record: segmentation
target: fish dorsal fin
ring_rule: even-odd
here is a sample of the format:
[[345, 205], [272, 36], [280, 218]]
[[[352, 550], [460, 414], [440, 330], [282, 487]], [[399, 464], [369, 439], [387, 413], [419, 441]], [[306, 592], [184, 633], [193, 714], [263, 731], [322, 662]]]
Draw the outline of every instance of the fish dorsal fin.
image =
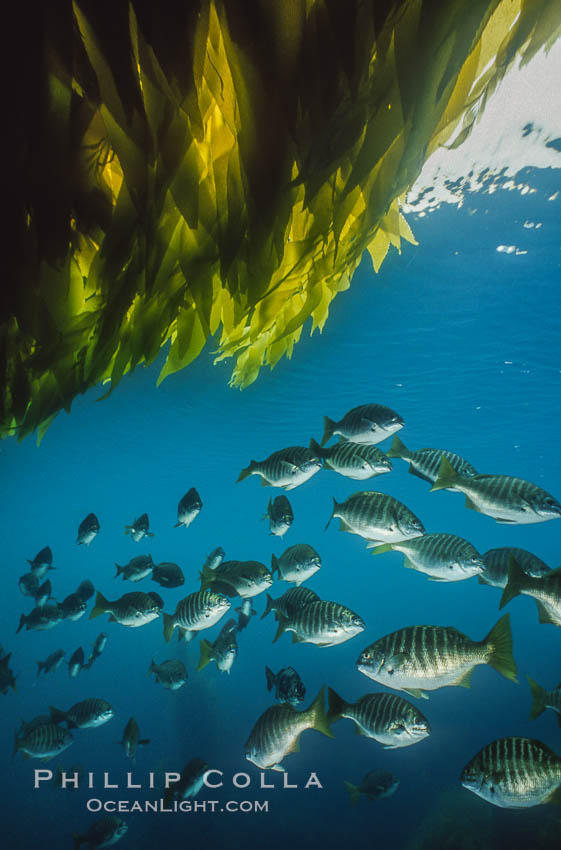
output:
[[559, 622], [552, 617], [548, 612], [544, 605], [538, 600], [536, 600], [536, 603], [538, 611], [539, 620], [540, 624], [550, 624], [554, 625], [559, 626]]

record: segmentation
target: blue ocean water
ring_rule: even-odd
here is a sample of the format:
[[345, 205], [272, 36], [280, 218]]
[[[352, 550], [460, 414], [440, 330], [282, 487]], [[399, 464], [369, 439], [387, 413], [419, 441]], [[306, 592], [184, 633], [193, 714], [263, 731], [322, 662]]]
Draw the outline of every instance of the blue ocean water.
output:
[[[476, 582], [438, 583], [402, 566], [398, 552], [372, 558], [360, 537], [339, 532], [335, 521], [325, 530], [333, 505], [357, 490], [382, 490], [408, 505], [430, 532], [450, 532], [468, 538], [480, 552], [503, 545], [527, 548], [553, 567], [559, 566], [559, 522], [509, 527], [465, 508], [462, 495], [433, 492], [397, 458], [391, 474], [359, 483], [325, 469], [289, 494], [295, 521], [282, 541], [269, 535], [264, 515], [269, 498], [283, 491], [262, 488], [256, 476], [236, 484], [239, 470], [281, 448], [321, 439], [324, 414], [336, 419], [358, 404], [377, 402], [397, 410], [406, 421], [400, 436], [410, 449], [432, 446], [456, 451], [481, 471], [528, 478], [560, 499], [561, 321], [559, 201], [547, 201], [561, 186], [560, 171], [531, 171], [523, 176], [538, 191], [527, 195], [505, 191], [471, 196], [461, 209], [446, 207], [410, 221], [420, 245], [390, 255], [377, 276], [365, 259], [349, 291], [336, 298], [323, 334], [302, 338], [291, 361], [283, 361], [242, 393], [228, 388], [229, 363], [212, 364], [212, 342], [192, 367], [154, 387], [161, 363], [135, 372], [108, 399], [98, 404], [99, 389], [75, 401], [70, 415], [60, 414], [38, 448], [32, 440], [0, 444], [3, 584], [1, 644], [11, 656], [18, 689], [2, 698], [3, 847], [63, 849], [101, 815], [88, 812], [87, 800], [143, 800], [160, 798], [164, 771], [178, 771], [196, 755], [225, 775], [222, 789], [203, 789], [196, 800], [218, 800], [215, 812], [121, 814], [129, 828], [119, 847], [250, 846], [325, 848], [351, 843], [354, 848], [393, 847], [550, 847], [560, 818], [553, 805], [517, 812], [495, 808], [462, 789], [458, 778], [465, 764], [489, 741], [509, 734], [536, 737], [561, 755], [561, 734], [551, 710], [530, 723], [527, 674], [549, 689], [561, 679], [558, 629], [538, 623], [535, 602], [522, 596], [509, 604], [520, 683], [516, 686], [485, 665], [476, 669], [471, 689], [445, 687], [416, 702], [432, 723], [432, 736], [411, 748], [390, 750], [355, 734], [350, 720], [336, 722], [332, 740], [312, 730], [302, 734], [300, 752], [285, 759], [291, 789], [276, 772], [264, 774], [274, 789], [260, 789], [260, 770], [244, 759], [244, 743], [258, 717], [272, 702], [263, 671], [293, 665], [305, 681], [307, 706], [325, 684], [349, 701], [382, 689], [355, 670], [359, 652], [378, 637], [410, 624], [453, 625], [474, 639], [482, 639], [499, 617], [500, 591]], [[157, 590], [171, 613], [179, 600], [199, 587], [199, 572], [209, 551], [222, 545], [228, 559], [270, 561], [296, 542], [308, 542], [322, 555], [322, 569], [307, 582], [322, 598], [341, 602], [364, 617], [366, 631], [342, 645], [326, 648], [291, 643], [289, 634], [272, 643], [276, 628], [272, 615], [261, 620], [265, 596], [253, 599], [258, 614], [238, 637], [239, 655], [229, 677], [211, 665], [197, 673], [198, 644], [164, 643], [161, 618], [139, 629], [127, 629], [102, 617], [79, 619], [46, 632], [16, 631], [21, 613], [32, 608], [16, 584], [31, 558], [46, 544], [53, 550], [52, 594], [60, 601], [86, 577], [110, 600], [130, 590]], [[116, 717], [99, 729], [75, 730], [73, 746], [47, 764], [10, 755], [19, 722], [92, 696], [110, 701]], [[135, 586], [114, 577], [116, 564], [149, 552], [156, 562], [175, 561], [185, 571], [185, 586], [168, 590], [147, 579]], [[36, 676], [37, 661], [61, 646], [68, 657], [80, 645], [87, 654], [101, 630], [109, 635], [105, 653], [73, 680], [64, 664], [53, 675]], [[401, 780], [394, 796], [352, 807], [343, 780], [356, 783], [373, 768], [387, 769]], [[35, 768], [55, 770], [59, 764], [68, 769], [77, 763], [94, 774], [95, 788], [62, 791], [51, 782], [33, 789]], [[147, 673], [151, 661], [181, 657], [188, 669], [188, 683], [176, 693], [163, 690]], [[203, 511], [189, 528], [174, 528], [178, 499], [194, 485], [202, 497]], [[150, 741], [130, 764], [118, 742], [131, 714]], [[89, 548], [75, 545], [78, 523], [93, 510], [102, 529]], [[124, 533], [124, 525], [147, 511], [154, 537], [136, 544]], [[226, 801], [268, 801], [268, 811], [225, 812]], [[236, 772], [250, 776], [249, 787], [237, 790], [230, 782]], [[528, 252], [516, 255], [495, 250], [512, 241]], [[290, 585], [276, 580], [270, 594], [277, 599]], [[324, 787], [303, 788], [312, 771]], [[126, 790], [126, 771], [143, 789]], [[104, 772], [119, 789], [103, 789]], [[522, 226], [528, 220], [543, 223], [539, 229]], [[204, 635], [214, 640], [219, 624]], [[146, 787], [154, 771], [156, 788]]]

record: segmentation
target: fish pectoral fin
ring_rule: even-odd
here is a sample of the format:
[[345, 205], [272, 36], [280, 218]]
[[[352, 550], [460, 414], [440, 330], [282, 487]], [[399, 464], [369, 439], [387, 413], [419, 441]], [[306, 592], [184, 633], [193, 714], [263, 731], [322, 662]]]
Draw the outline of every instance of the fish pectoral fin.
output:
[[112, 614], [110, 614], [109, 618], [109, 622], [117, 622], [117, 621], [116, 617]]
[[451, 685], [464, 687], [469, 689], [471, 686], [471, 680], [473, 673], [473, 667], [467, 671], [467, 672], [463, 674], [456, 680], [451, 683]]
[[517, 524], [515, 520], [513, 520], [502, 518], [495, 518], [495, 521], [502, 524], [516, 525]]
[[558, 626], [559, 624], [548, 612], [544, 605], [540, 601], [536, 600], [536, 603], [538, 611], [539, 620], [540, 624], [550, 624]]
[[288, 750], [287, 749], [287, 754], [290, 753], [296, 753], [300, 752], [300, 750], [299, 737], [297, 737], [290, 746]]
[[403, 691], [416, 698], [429, 699], [428, 695], [424, 691], [420, 689], [414, 689], [402, 688]]
[[272, 765], [270, 769], [275, 771], [282, 772], [284, 773], [286, 769], [279, 764], [274, 764], [276, 765]]

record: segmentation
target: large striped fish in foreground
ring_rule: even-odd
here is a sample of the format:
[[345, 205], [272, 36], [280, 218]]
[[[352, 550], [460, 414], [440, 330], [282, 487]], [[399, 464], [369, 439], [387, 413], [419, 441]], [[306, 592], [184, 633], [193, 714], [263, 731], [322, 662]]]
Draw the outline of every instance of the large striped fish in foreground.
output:
[[391, 446], [387, 453], [388, 458], [400, 458], [409, 463], [408, 472], [430, 483], [434, 483], [438, 476], [442, 458], [446, 457], [455, 471], [461, 476], [472, 477], [478, 474], [476, 469], [462, 457], [450, 451], [433, 448], [424, 448], [411, 452], [396, 435], [393, 439]]
[[377, 475], [383, 474], [392, 470], [392, 464], [388, 457], [377, 447], [344, 441], [338, 443], [331, 447], [321, 447], [313, 438], [310, 443], [310, 449], [316, 453], [323, 461], [325, 469], [330, 469], [348, 478], [355, 480], [365, 480]]
[[532, 703], [530, 714], [530, 720], [533, 720], [542, 714], [546, 708], [550, 708], [556, 713], [558, 725], [561, 726], [561, 683], [556, 686], [553, 690], [548, 691], [528, 676], [527, 677], [530, 688], [533, 702]]
[[148, 624], [159, 616], [164, 604], [160, 596], [152, 591], [146, 593], [138, 591], [127, 593], [115, 601], [109, 601], [98, 590], [95, 605], [90, 614], [89, 620], [105, 613], [110, 613], [109, 621], [118, 623], [124, 626], [135, 628]]
[[455, 535], [443, 533], [426, 534], [410, 540], [384, 544], [372, 548], [372, 555], [394, 550], [404, 554], [404, 567], [416, 570], [429, 576], [429, 579], [436, 581], [458, 581], [468, 579], [482, 572], [484, 568], [484, 563], [482, 558], [471, 543], [464, 539]]
[[314, 548], [308, 544], [296, 544], [284, 550], [286, 551], [278, 558], [273, 554], [271, 564], [271, 572], [273, 576], [277, 571], [279, 579], [289, 582], [293, 582], [298, 586], [317, 572], [321, 567], [321, 558]]
[[540, 623], [561, 626], [561, 567], [551, 570], [539, 578], [534, 578], [523, 571], [515, 558], [511, 558], [507, 582], [499, 606], [500, 610], [515, 597], [521, 594], [533, 597], [536, 601]]
[[550, 572], [550, 567], [538, 557], [526, 550], [514, 547], [502, 547], [489, 550], [483, 554], [484, 570], [478, 578], [479, 583], [501, 588], [505, 588], [512, 558], [516, 560], [523, 571], [528, 575], [535, 578], [540, 578]]
[[324, 432], [321, 443], [323, 447], [333, 435], [340, 435], [345, 440], [359, 444], [374, 445], [386, 439], [404, 426], [404, 421], [394, 410], [379, 404], [366, 404], [354, 408], [347, 412], [341, 420], [336, 422], [328, 417], [324, 416]]
[[422, 522], [403, 504], [388, 494], [374, 491], [360, 491], [351, 495], [343, 503], [337, 503], [334, 498], [333, 512], [327, 524], [326, 529], [333, 518], [340, 518], [340, 530], [356, 534], [368, 540], [389, 543], [421, 536], [425, 531]]
[[525, 480], [511, 476], [478, 474], [470, 478], [459, 475], [447, 459], [443, 456], [438, 477], [431, 488], [431, 492], [440, 489], [450, 489], [461, 492], [466, 496], [466, 507], [488, 516], [501, 523], [522, 524], [542, 522], [561, 517], [561, 505], [554, 497], [538, 486]]
[[293, 631], [293, 643], [300, 642], [311, 643], [321, 647], [333, 646], [344, 642], [354, 637], [365, 629], [365, 625], [363, 619], [345, 606], [335, 602], [320, 600], [308, 604], [297, 610], [290, 617], [285, 617], [277, 610], [278, 628], [273, 643], [286, 631]]
[[304, 483], [320, 470], [322, 461], [320, 457], [310, 449], [305, 447], [293, 446], [275, 452], [263, 461], [252, 460], [249, 465], [241, 471], [237, 481], [239, 482], [252, 475], [259, 475], [263, 486], [269, 485], [290, 490]]
[[15, 736], [13, 756], [20, 750], [24, 756], [46, 760], [61, 753], [73, 743], [73, 738], [70, 732], [48, 719], [27, 725], [21, 732]]
[[209, 628], [216, 624], [230, 607], [231, 604], [227, 597], [212, 590], [204, 590], [191, 593], [177, 604], [175, 612], [171, 615], [163, 613], [164, 627], [164, 637], [167, 643], [169, 641], [175, 628], [178, 628], [180, 637], [188, 641], [194, 636], [195, 632]]
[[281, 762], [288, 754], [299, 751], [299, 737], [306, 729], [314, 729], [329, 737], [334, 737], [329, 725], [324, 706], [324, 688], [322, 688], [314, 701], [306, 710], [299, 711], [289, 704], [277, 704], [270, 707], [261, 715], [255, 724], [245, 744], [245, 758], [260, 768], [284, 771]]
[[429, 722], [415, 706], [400, 696], [388, 693], [365, 694], [354, 703], [345, 702], [334, 690], [328, 688], [328, 721], [332, 723], [341, 718], [353, 719], [358, 734], [375, 740], [388, 749], [407, 747], [422, 741], [430, 735], [431, 729]]
[[533, 739], [518, 737], [509, 737], [496, 740], [486, 746], [470, 761], [461, 774], [461, 785], [494, 805], [503, 808], [527, 808], [550, 802], [560, 803], [561, 795], [561, 758], [541, 742]]
[[512, 653], [512, 638], [509, 617], [505, 614], [482, 641], [473, 641], [454, 627], [432, 626], [410, 626], [389, 634], [370, 645], [362, 652], [357, 661], [357, 669], [370, 678], [388, 687], [406, 692], [416, 697], [428, 698], [425, 691], [456, 685], [470, 687], [473, 668], [481, 664], [488, 664], [508, 679], [516, 682], [516, 667]]

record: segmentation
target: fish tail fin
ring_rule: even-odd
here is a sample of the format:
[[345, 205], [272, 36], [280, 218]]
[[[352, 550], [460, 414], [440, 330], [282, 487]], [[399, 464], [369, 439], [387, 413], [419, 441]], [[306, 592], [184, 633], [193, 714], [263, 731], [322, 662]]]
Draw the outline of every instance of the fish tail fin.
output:
[[157, 665], [155, 663], [153, 659], [151, 659], [151, 663], [149, 668], [148, 670], [148, 674], [150, 674], [156, 670], [157, 669]]
[[337, 693], [334, 689], [328, 687], [328, 708], [327, 717], [330, 724], [341, 718], [348, 705]]
[[163, 612], [164, 634], [164, 639], [168, 643], [172, 635], [175, 627], [174, 618], [172, 615]]
[[278, 626], [277, 631], [274, 638], [272, 642], [275, 643], [281, 636], [286, 630], [286, 627], [288, 623], [288, 619], [280, 614], [278, 614]]
[[37, 676], [39, 676], [43, 669], [45, 665], [44, 666], [44, 662], [40, 661], [38, 661], [37, 664]]
[[498, 621], [483, 642], [488, 648], [490, 653], [487, 663], [495, 669], [506, 678], [517, 683], [517, 670], [512, 651], [512, 635], [510, 623], [510, 615], [506, 614]]
[[451, 488], [461, 477], [454, 468], [448, 459], [443, 454], [441, 461], [437, 478], [430, 489], [431, 492], [437, 490]]
[[204, 564], [200, 573], [199, 574], [201, 585], [201, 590], [208, 589], [211, 585], [215, 577], [214, 575], [214, 571]]
[[409, 455], [409, 451], [401, 440], [398, 435], [394, 435], [390, 448], [387, 450], [386, 455], [391, 458], [391, 457], [406, 458], [407, 455]]
[[209, 641], [205, 639], [200, 639], [200, 657], [199, 662], [197, 667], [197, 671], [202, 670], [212, 659], [212, 645]]
[[109, 603], [100, 591], [97, 591], [96, 596], [95, 604], [90, 613], [89, 618], [90, 620], [102, 614], [107, 612], [109, 607]]
[[123, 571], [124, 568], [119, 565], [116, 563], [115, 562], [115, 566], [117, 570], [115, 577], [115, 578], [119, 576]]
[[385, 553], [393, 550], [393, 545], [390, 543], [385, 544], [372, 546], [370, 554], [375, 555]]
[[324, 455], [324, 452], [322, 448], [314, 438], [311, 438], [309, 446], [309, 449], [315, 453], [322, 459]]
[[533, 700], [530, 713], [530, 721], [536, 718], [546, 709], [546, 690], [528, 676], [526, 676], [531, 690], [531, 695]]
[[253, 473], [257, 461], [251, 460], [249, 466], [241, 470], [236, 483], [243, 481]]
[[325, 702], [324, 698], [325, 694], [325, 688], [322, 687], [314, 701], [308, 710], [313, 721], [312, 726], [314, 729], [331, 738], [335, 737], [330, 727], [330, 722], [327, 714], [325, 710]]
[[360, 798], [360, 792], [358, 786], [346, 781], [344, 781], [345, 788], [347, 789], [350, 795], [351, 806], [356, 806]]
[[27, 618], [25, 614], [21, 614], [20, 621], [18, 627], [15, 634], [19, 633], [25, 624], [27, 620]]
[[336, 424], [333, 420], [326, 416], [324, 418], [324, 431], [323, 436], [321, 442], [321, 446], [325, 445], [333, 435]]
[[51, 717], [52, 723], [58, 724], [64, 722], [67, 718], [66, 712], [58, 709], [52, 706], [49, 706], [49, 710]]
[[265, 616], [267, 616], [273, 609], [274, 611], [274, 604], [275, 600], [273, 600], [271, 596], [267, 593], [266, 595], [267, 603], [264, 611], [261, 617], [262, 620]]
[[511, 555], [507, 580], [499, 606], [501, 610], [507, 603], [520, 594], [528, 582], [529, 578], [515, 558]]
[[279, 561], [277, 557], [273, 554], [272, 553], [271, 560], [271, 574], [274, 575], [276, 571], [277, 572], [278, 572], [280, 577], [280, 570]]
[[271, 691], [275, 681], [275, 676], [273, 672], [266, 666], [265, 665], [265, 670], [267, 682], [267, 691]]
[[333, 510], [331, 515], [325, 527], [326, 531], [329, 526], [331, 521], [334, 517], [337, 509], [340, 505], [337, 502], [333, 496]]

